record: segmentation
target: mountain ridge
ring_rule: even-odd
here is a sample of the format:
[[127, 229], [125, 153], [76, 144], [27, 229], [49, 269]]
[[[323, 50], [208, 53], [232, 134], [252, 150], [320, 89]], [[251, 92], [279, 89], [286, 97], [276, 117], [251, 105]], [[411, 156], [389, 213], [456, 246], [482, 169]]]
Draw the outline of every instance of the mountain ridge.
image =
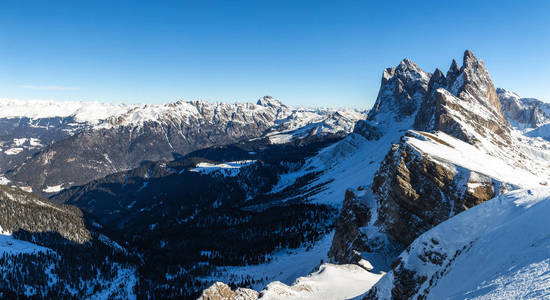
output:
[[258, 101], [266, 105], [246, 103], [231, 104], [200, 102], [178, 102], [166, 105], [135, 107], [122, 114], [108, 118], [99, 125], [85, 125], [73, 134], [52, 140], [49, 144], [30, 152], [20, 153], [23, 155], [11, 169], [4, 170], [4, 176], [19, 186], [28, 186], [37, 193], [44, 196], [49, 195], [45, 191], [57, 186], [64, 188], [85, 183], [115, 172], [131, 169], [146, 161], [169, 160], [180, 157], [192, 151], [212, 146], [228, 144], [269, 135], [272, 143], [285, 142], [314, 135], [325, 136], [343, 136], [352, 131], [355, 121], [364, 117], [364, 113], [354, 110], [311, 109], [289, 108], [273, 98], [265, 97]]
[[[446, 75], [437, 68], [433, 73], [424, 72], [410, 60], [405, 59], [396, 67], [386, 69], [383, 73], [378, 97], [366, 120], [357, 121], [353, 134], [325, 150], [332, 149], [326, 174], [338, 170], [338, 176], [349, 176], [348, 186], [338, 219], [329, 253], [329, 262], [367, 266], [369, 270], [394, 272], [395, 277], [381, 276], [392, 281], [391, 298], [408, 300], [410, 288], [423, 283], [425, 279], [408, 272], [397, 272], [398, 264], [391, 264], [392, 260], [424, 233], [472, 208], [504, 193], [522, 188], [543, 187], [550, 175], [546, 168], [545, 158], [550, 156], [547, 143], [524, 136], [510, 124], [508, 110], [493, 84], [485, 64], [466, 49], [460, 68], [454, 59]], [[322, 292], [313, 274], [312, 281], [304, 286], [297, 282], [295, 286], [285, 286], [276, 282], [260, 292], [259, 299], [313, 299]], [[341, 169], [339, 165], [350, 166], [354, 164], [361, 168], [351, 170]], [[360, 160], [371, 159], [372, 165], [381, 164], [374, 169]], [[377, 157], [381, 150], [386, 156]], [[369, 286], [364, 287], [363, 292], [368, 292]], [[337, 288], [349, 290], [345, 285]], [[341, 152], [340, 148], [350, 152]], [[387, 295], [379, 299], [388, 299]]]

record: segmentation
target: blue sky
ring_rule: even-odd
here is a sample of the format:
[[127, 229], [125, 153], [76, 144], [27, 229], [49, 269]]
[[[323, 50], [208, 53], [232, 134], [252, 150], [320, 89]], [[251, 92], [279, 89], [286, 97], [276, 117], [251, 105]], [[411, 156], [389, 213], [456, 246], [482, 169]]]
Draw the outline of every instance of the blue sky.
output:
[[0, 98], [110, 101], [131, 103], [142, 102], [163, 103], [176, 100], [253, 101], [264, 95], [271, 95], [291, 105], [370, 107], [376, 98], [383, 68], [398, 64], [401, 59], [409, 58], [431, 73], [437, 66], [446, 71], [453, 57], [460, 61], [464, 50], [469, 49], [485, 61], [496, 85], [515, 91], [522, 95], [550, 101], [550, 1], [227, 1], [153, 1], [149, 2], [95, 1], [3, 1], [0, 5]]

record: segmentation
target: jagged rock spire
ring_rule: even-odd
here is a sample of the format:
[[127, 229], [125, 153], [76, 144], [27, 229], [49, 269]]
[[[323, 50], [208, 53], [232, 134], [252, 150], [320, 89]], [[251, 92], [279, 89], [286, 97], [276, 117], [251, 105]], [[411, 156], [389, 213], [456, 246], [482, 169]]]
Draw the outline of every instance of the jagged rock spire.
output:
[[458, 74], [460, 72], [460, 68], [459, 68], [457, 63], [455, 59], [453, 59], [449, 70], [448, 73], [454, 73]]
[[471, 62], [477, 62], [478, 60], [473, 53], [473, 52], [467, 49], [466, 49], [463, 56], [463, 65], [466, 65]]
[[488, 71], [483, 61], [477, 59], [473, 53], [469, 50], [464, 51], [463, 64], [461, 70], [462, 80], [456, 80], [453, 84], [451, 92], [457, 96], [464, 98], [472, 98], [477, 100], [480, 104], [485, 105], [493, 109], [498, 117], [503, 118], [500, 102]]
[[446, 80], [446, 78], [441, 71], [437, 68], [436, 69], [431, 77], [429, 82], [428, 85], [429, 90], [433, 90], [447, 85]]
[[[462, 67], [459, 67], [454, 59], [445, 78], [440, 70], [435, 71], [428, 84], [428, 90], [415, 119], [414, 128], [423, 131], [439, 130], [470, 143], [476, 143], [476, 136], [486, 136], [486, 128], [501, 140], [508, 140], [508, 129], [503, 116], [500, 102], [488, 71], [483, 62], [475, 57], [471, 51], [465, 50]], [[468, 127], [463, 126], [463, 122], [470, 123]], [[457, 119], [457, 114], [462, 116]]]
[[404, 58], [397, 67], [396, 69], [400, 71], [400, 72], [404, 72], [408, 70], [412, 72], [419, 73], [424, 72], [419, 66], [412, 61], [407, 58]]
[[[410, 60], [405, 58], [396, 68], [389, 68], [384, 71], [381, 87], [375, 104], [368, 116], [368, 121], [385, 122], [391, 120], [400, 121], [409, 116], [416, 114], [414, 128], [418, 130], [427, 131], [440, 130], [470, 143], [476, 143], [476, 136], [485, 136], [486, 128], [495, 135], [500, 137], [501, 142], [508, 140], [508, 128], [503, 116], [500, 102], [488, 71], [484, 63], [480, 60], [470, 51], [465, 50], [463, 60], [463, 64], [460, 68], [454, 59], [445, 77], [439, 68], [432, 74], [426, 73]], [[472, 123], [464, 128], [463, 122]], [[473, 128], [474, 132], [467, 132]]]
[[423, 100], [426, 92], [431, 74], [425, 72], [417, 65], [408, 59], [403, 59], [397, 67], [386, 68], [383, 73], [380, 90], [377, 99], [373, 108], [369, 113], [368, 120], [375, 120], [379, 115], [383, 114], [387, 116], [391, 115], [393, 119], [398, 121], [413, 114]]
[[434, 129], [435, 124], [436, 106], [436, 99], [434, 95], [436, 91], [440, 88], [446, 88], [447, 84], [447, 79], [439, 69], [436, 69], [430, 79], [428, 85], [428, 89], [426, 97], [422, 103], [418, 112], [415, 119], [414, 128], [426, 131], [430, 131]]
[[447, 73], [447, 75], [446, 77], [449, 82], [453, 82], [458, 76], [460, 73], [460, 69], [455, 59], [453, 59], [450, 67]]

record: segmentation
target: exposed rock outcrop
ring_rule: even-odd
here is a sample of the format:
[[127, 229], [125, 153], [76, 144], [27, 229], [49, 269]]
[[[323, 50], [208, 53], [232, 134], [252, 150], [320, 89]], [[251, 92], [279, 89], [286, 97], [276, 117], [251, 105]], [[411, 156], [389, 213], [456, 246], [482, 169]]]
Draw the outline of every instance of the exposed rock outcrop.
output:
[[367, 119], [373, 121], [384, 121], [384, 115], [389, 113], [390, 116], [394, 118], [394, 121], [399, 121], [414, 114], [420, 104], [425, 98], [431, 74], [425, 72], [419, 68], [416, 64], [406, 58], [395, 68], [387, 68], [383, 73], [380, 90], [374, 106], [369, 112]]
[[[439, 69], [436, 69], [429, 81], [428, 86], [426, 97], [422, 103], [421, 102], [420, 108], [416, 116], [414, 126], [416, 128], [431, 129], [435, 128], [436, 119], [437, 113], [436, 115], [437, 104], [435, 94], [438, 89], [447, 87], [447, 79]], [[452, 66], [456, 66], [456, 63], [453, 59], [453, 64]], [[451, 73], [452, 67], [451, 68], [448, 73]]]
[[208, 288], [204, 290], [202, 294], [197, 300], [254, 300], [258, 299], [259, 294], [256, 290], [242, 288], [238, 288], [234, 291], [226, 284], [221, 282], [217, 282], [213, 284]]
[[380, 138], [382, 134], [382, 133], [379, 128], [371, 124], [371, 122], [367, 120], [360, 120], [355, 124], [353, 132], [359, 134], [364, 137], [368, 140], [376, 140]]
[[[458, 213], [483, 202], [513, 187], [489, 177], [447, 162], [443, 163], [424, 154], [412, 146], [404, 139], [402, 143], [394, 145], [392, 149], [382, 164], [374, 179], [372, 189], [376, 199], [378, 208], [377, 223], [383, 231], [391, 236], [405, 247], [420, 235], [431, 228]], [[427, 133], [418, 133], [424, 137], [438, 143], [446, 143]]]
[[369, 207], [358, 198], [352, 190], [347, 190], [341, 211], [336, 223], [336, 228], [332, 244], [328, 255], [332, 261], [342, 264], [346, 264], [357, 263], [361, 258], [356, 252], [370, 251], [368, 244], [368, 238], [365, 233], [361, 231], [361, 228], [367, 225], [371, 218], [371, 213]]
[[420, 108], [415, 120], [414, 128], [423, 131], [442, 131], [455, 137], [472, 144], [478, 143], [481, 138], [488, 138], [500, 145], [510, 141], [510, 133], [503, 115], [500, 102], [493, 84], [483, 61], [477, 59], [468, 49], [464, 54], [463, 66], [459, 69], [454, 59], [446, 77], [437, 69], [429, 82], [426, 97]]
[[486, 106], [492, 109], [496, 117], [503, 119], [500, 102], [488, 71], [483, 61], [477, 59], [471, 51], [466, 50], [463, 59], [463, 64], [461, 68], [460, 73], [454, 82], [449, 82], [450, 91], [459, 98], [466, 100], [477, 100], [480, 105]]

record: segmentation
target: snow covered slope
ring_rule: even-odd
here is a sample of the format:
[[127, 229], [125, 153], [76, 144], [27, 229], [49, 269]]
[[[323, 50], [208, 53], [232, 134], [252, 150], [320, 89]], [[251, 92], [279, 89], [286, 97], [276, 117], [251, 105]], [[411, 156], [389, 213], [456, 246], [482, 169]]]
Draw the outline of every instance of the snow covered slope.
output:
[[[235, 292], [237, 293], [226, 293], [230, 295], [226, 299], [257, 300], [255, 299], [270, 300], [284, 299], [293, 300], [338, 300], [348, 299], [362, 295], [372, 287], [385, 273], [373, 273], [362, 267], [354, 264], [338, 265], [326, 263], [320, 266], [318, 270], [307, 276], [299, 277], [290, 285], [277, 281], [272, 282], [263, 289], [259, 294], [255, 293], [248, 293], [248, 295], [243, 295], [239, 299], [239, 288]], [[220, 284], [219, 281], [206, 290], [211, 292]], [[203, 299], [214, 299], [205, 297], [203, 292]], [[284, 267], [280, 269], [284, 271]], [[217, 294], [221, 294], [218, 290]]]
[[20, 240], [13, 238], [11, 232], [5, 231], [0, 227], [0, 255], [12, 255], [34, 253], [51, 251], [49, 248], [43, 247], [37, 245], [29, 242]]
[[240, 266], [233, 266], [219, 267], [215, 273], [211, 276], [202, 279], [209, 281], [239, 282], [244, 278], [248, 278], [255, 279], [250, 288], [260, 291], [264, 289], [269, 282], [278, 282], [278, 285], [291, 285], [300, 277], [305, 276], [316, 270], [322, 261], [327, 261], [327, 250], [332, 242], [333, 234], [328, 234], [311, 247], [302, 247], [295, 249], [283, 249], [271, 255], [268, 263], [254, 265]]
[[409, 299], [424, 295], [429, 299], [497, 299], [546, 298], [550, 297], [550, 241], [548, 231], [548, 216], [550, 212], [550, 188], [538, 188], [513, 191], [486, 202], [464, 212], [435, 227], [421, 236], [404, 252], [400, 255], [398, 264], [374, 286], [367, 298], [387, 299], [398, 294], [397, 290], [406, 291]]
[[550, 170], [546, 167], [546, 163], [550, 157], [550, 151], [542, 147], [532, 146], [518, 142], [514, 148], [509, 150], [506, 156], [499, 156], [492, 154], [484, 149], [464, 142], [442, 132], [430, 133], [410, 131], [408, 136], [404, 137], [404, 141], [418, 150], [431, 159], [440, 163], [446, 167], [451, 169], [462, 168], [469, 170], [470, 172], [480, 174], [517, 187], [537, 187], [550, 180]]
[[374, 274], [359, 266], [354, 264], [342, 265], [327, 264], [320, 265], [319, 270], [308, 276], [298, 278], [295, 283], [290, 286], [284, 284], [280, 282], [272, 282], [260, 293], [260, 299], [265, 300], [285, 299], [292, 300], [304, 300], [308, 299], [315, 300], [338, 300], [349, 299], [360, 295], [371, 288], [384, 274]]
[[189, 171], [196, 172], [204, 174], [210, 174], [214, 173], [219, 174], [222, 176], [234, 176], [238, 174], [241, 167], [248, 166], [256, 162], [253, 160], [247, 160], [241, 161], [228, 162], [217, 164], [210, 163], [206, 162], [201, 162], [194, 168]]

